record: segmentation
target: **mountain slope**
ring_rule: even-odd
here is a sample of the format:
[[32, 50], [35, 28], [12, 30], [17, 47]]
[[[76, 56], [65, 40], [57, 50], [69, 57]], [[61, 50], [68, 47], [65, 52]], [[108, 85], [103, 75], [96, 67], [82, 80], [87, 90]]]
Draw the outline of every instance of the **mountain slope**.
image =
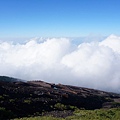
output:
[[0, 76], [0, 81], [8, 82], [12, 82], [19, 81], [21, 80], [16, 78], [5, 76]]
[[92, 109], [109, 108], [116, 107], [120, 107], [120, 94], [110, 93], [98, 90], [91, 89], [80, 87], [65, 85], [59, 84], [55, 84], [47, 83], [43, 81], [27, 81], [29, 82], [18, 81], [14, 79], [7, 77], [3, 77], [4, 79], [2, 80], [1, 81], [2, 77], [1, 76], [0, 79], [0, 106], [6, 110], [6, 111], [10, 111], [9, 110], [13, 113], [13, 117], [20, 117], [32, 115], [39, 115], [43, 113], [44, 112], [56, 111], [67, 110], [67, 111], [71, 110], [71, 111], [75, 109], [76, 108]]

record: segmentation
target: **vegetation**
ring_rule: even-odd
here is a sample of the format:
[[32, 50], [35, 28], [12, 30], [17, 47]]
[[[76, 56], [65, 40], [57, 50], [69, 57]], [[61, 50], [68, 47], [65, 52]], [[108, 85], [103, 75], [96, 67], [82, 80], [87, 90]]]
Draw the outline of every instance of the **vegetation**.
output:
[[58, 84], [60, 85], [58, 85], [52, 84], [41, 81], [24, 82], [15, 80], [15, 82], [13, 78], [2, 76], [0, 78], [0, 120], [8, 120], [12, 119], [21, 120], [120, 120], [120, 94], [110, 93], [92, 89], [78, 87]]
[[72, 110], [79, 109], [75, 106], [67, 105], [65, 105], [61, 103], [57, 103], [54, 105], [54, 109], [55, 108], [58, 110]]
[[13, 117], [13, 113], [9, 110], [9, 111], [2, 107], [0, 107], [0, 120], [4, 120], [9, 119]]
[[14, 119], [17, 120], [120, 120], [120, 108], [113, 108], [111, 109], [107, 109], [91, 110], [83, 110], [77, 109], [74, 111], [74, 115], [72, 116], [71, 116], [64, 118], [57, 118], [50, 116], [32, 117], [28, 118], [27, 117], [25, 118]]
[[26, 118], [28, 117], [17, 119], [14, 120], [64, 120], [66, 119], [51, 117], [53, 116], [44, 116], [42, 117], [34, 117]]
[[24, 100], [24, 103], [30, 104], [32, 102], [28, 99]]

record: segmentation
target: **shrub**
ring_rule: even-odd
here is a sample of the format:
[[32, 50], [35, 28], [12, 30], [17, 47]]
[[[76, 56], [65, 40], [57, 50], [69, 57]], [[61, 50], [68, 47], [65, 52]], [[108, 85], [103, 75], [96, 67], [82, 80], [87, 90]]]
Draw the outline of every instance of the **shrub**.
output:
[[63, 110], [67, 109], [66, 105], [60, 103], [56, 103], [54, 106], [55, 108], [59, 110]]
[[24, 103], [30, 104], [31, 102], [31, 100], [27, 99], [23, 101], [25, 102]]
[[11, 111], [9, 111], [2, 107], [0, 107], [0, 120], [6, 120], [12, 118], [13, 118], [14, 115], [13, 114]]
[[0, 101], [2, 99], [3, 101], [4, 97], [0, 95]]

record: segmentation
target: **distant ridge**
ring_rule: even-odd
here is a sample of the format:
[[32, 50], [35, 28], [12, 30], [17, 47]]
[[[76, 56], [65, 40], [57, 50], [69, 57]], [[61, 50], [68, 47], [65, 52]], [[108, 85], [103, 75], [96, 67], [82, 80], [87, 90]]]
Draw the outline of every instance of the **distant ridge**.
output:
[[23, 81], [21, 80], [16, 78], [5, 76], [0, 76], [0, 83], [1, 81], [4, 82], [12, 82]]

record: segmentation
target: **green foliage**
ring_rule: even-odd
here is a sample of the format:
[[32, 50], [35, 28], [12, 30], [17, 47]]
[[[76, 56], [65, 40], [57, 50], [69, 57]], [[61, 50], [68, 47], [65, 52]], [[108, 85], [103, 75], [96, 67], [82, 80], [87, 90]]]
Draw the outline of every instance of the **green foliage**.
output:
[[[65, 105], [61, 103], [57, 103], [53, 106], [57, 109], [60, 110], [74, 110], [79, 109], [75, 106], [67, 105]], [[51, 108], [53, 107], [52, 105]]]
[[14, 119], [15, 120], [65, 120], [61, 118], [56, 118], [49, 116], [47, 117], [45, 116], [41, 117], [31, 117], [29, 118], [25, 117], [27, 118]]
[[54, 106], [56, 109], [63, 110], [67, 109], [67, 106], [63, 104], [59, 103], [56, 103]]
[[108, 102], [114, 102], [114, 100], [110, 99], [112, 98], [107, 97], [104, 99]]
[[101, 109], [99, 110], [83, 110], [75, 111], [75, 117], [79, 117], [79, 119], [78, 120], [81, 118], [81, 120], [89, 120], [87, 119], [92, 120], [119, 120], [120, 118], [120, 116], [117, 115], [120, 114], [120, 109], [107, 109], [109, 110], [105, 109]]
[[24, 103], [30, 104], [31, 102], [31, 100], [27, 99], [26, 100], [25, 98]]
[[16, 101], [14, 100], [16, 99], [9, 99], [9, 100], [11, 103]]
[[50, 116], [32, 117], [28, 118], [14, 119], [17, 120], [120, 120], [120, 108], [114, 108], [112, 109], [107, 109], [91, 110], [81, 110], [79, 109], [78, 111], [78, 109], [75, 111], [73, 116], [71, 116], [64, 118], [55, 118]]
[[120, 103], [118, 102], [113, 102], [113, 107], [120, 107]]

